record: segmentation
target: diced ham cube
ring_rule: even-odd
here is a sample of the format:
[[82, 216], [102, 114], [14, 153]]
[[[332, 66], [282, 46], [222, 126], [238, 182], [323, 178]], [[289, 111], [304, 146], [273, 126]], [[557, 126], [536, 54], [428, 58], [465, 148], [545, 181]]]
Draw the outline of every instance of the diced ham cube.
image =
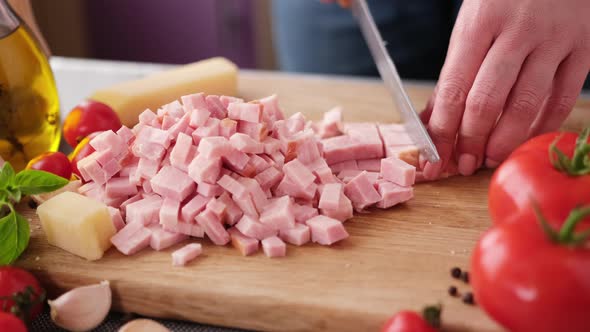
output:
[[149, 109], [145, 109], [139, 116], [139, 123], [146, 125], [148, 125], [152, 122], [157, 118], [157, 116], [154, 112]]
[[117, 156], [128, 149], [128, 146], [123, 139], [116, 134], [112, 130], [108, 130], [102, 132], [90, 140], [89, 143], [96, 151], [101, 151], [110, 150], [113, 155]]
[[377, 207], [384, 209], [386, 209], [398, 204], [405, 202], [413, 198], [413, 187], [402, 187], [393, 183], [386, 181], [377, 184], [377, 189], [383, 199], [377, 203]]
[[185, 240], [188, 239], [188, 235], [180, 233], [169, 232], [169, 231], [162, 229], [160, 225], [155, 224], [148, 227], [152, 233], [150, 243], [150, 247], [155, 250], [158, 251], [168, 248]]
[[225, 108], [228, 108], [229, 104], [234, 103], [243, 103], [244, 101], [243, 99], [230, 96], [220, 96], [220, 101]]
[[219, 181], [216, 183], [235, 197], [242, 197], [246, 195], [247, 193], [246, 187], [243, 184], [238, 181], [227, 175], [223, 175]]
[[226, 245], [230, 241], [230, 237], [219, 219], [216, 219], [213, 213], [204, 213], [208, 210], [205, 211], [196, 216], [197, 223], [204, 229], [205, 233], [210, 239], [214, 243], [217, 245]]
[[228, 154], [231, 150], [231, 146], [229, 141], [224, 137], [206, 137], [202, 138], [198, 146], [198, 150], [199, 155], [208, 158], [219, 158]]
[[332, 183], [330, 184], [325, 184], [322, 191], [318, 207], [321, 209], [338, 209], [340, 202], [340, 198], [343, 192], [343, 185], [338, 183]]
[[194, 158], [196, 151], [192, 143], [192, 138], [184, 133], [179, 133], [177, 137], [176, 142], [170, 153], [170, 164], [175, 167], [182, 171], [187, 172], [190, 161]]
[[281, 196], [288, 195], [292, 197], [305, 199], [306, 200], [311, 200], [314, 198], [317, 191], [317, 184], [312, 183], [307, 187], [302, 189], [297, 185], [289, 178], [285, 176], [281, 181], [275, 190], [275, 196]]
[[381, 200], [381, 196], [379, 194], [373, 186], [373, 182], [369, 178], [366, 171], [363, 171], [344, 186], [344, 190], [345, 194], [353, 203], [356, 208], [361, 210], [368, 206], [372, 205], [376, 203]]
[[92, 154], [96, 161], [102, 166], [103, 166], [107, 163], [115, 158], [115, 156], [111, 150], [105, 150], [101, 151], [97, 151]]
[[338, 173], [345, 170], [359, 170], [358, 164], [356, 160], [349, 160], [337, 163], [336, 163], [329, 166], [331, 169], [333, 173]]
[[157, 221], [159, 215], [159, 211], [162, 206], [163, 200], [159, 196], [156, 195], [144, 198], [131, 203], [126, 206], [126, 220], [127, 224], [134, 223], [139, 223], [143, 225], [148, 225]]
[[258, 251], [259, 244], [259, 240], [251, 237], [248, 237], [241, 233], [238, 229], [234, 228], [230, 228], [228, 231], [231, 237], [231, 241], [233, 246], [240, 251], [243, 256], [248, 256]]
[[337, 220], [323, 215], [319, 215], [307, 221], [307, 226], [309, 226], [311, 233], [312, 241], [319, 244], [324, 245], [329, 245], [347, 238], [349, 235], [341, 222]]
[[250, 164], [254, 167], [256, 174], [258, 174], [264, 171], [270, 167], [272, 166], [266, 161], [266, 160], [259, 156], [255, 154], [254, 155], [250, 155], [249, 164]]
[[342, 193], [339, 200], [339, 206], [335, 209], [321, 209], [321, 214], [334, 219], [344, 222], [349, 219], [353, 217], [353, 208], [352, 203], [348, 197]]
[[260, 142], [255, 140], [249, 136], [245, 134], [241, 133], [236, 133], [230, 137], [229, 141], [232, 146], [236, 149], [243, 152], [247, 153], [260, 154], [264, 152], [264, 144]]
[[401, 186], [407, 187], [413, 185], [415, 181], [416, 173], [416, 168], [413, 166], [397, 158], [393, 157], [382, 159], [381, 164], [381, 176], [385, 179]]
[[266, 190], [272, 188], [282, 180], [283, 175], [278, 169], [274, 167], [270, 167], [255, 176], [255, 180], [259, 183], [263, 190]]
[[[135, 177], [139, 177], [143, 179], [149, 180], [155, 176], [158, 172], [159, 170], [159, 166], [160, 166], [158, 161], [142, 158], [138, 161], [138, 165]], [[130, 182], [137, 184], [138, 183], [133, 182], [130, 178]]]
[[197, 193], [202, 195], [206, 197], [216, 197], [220, 196], [223, 192], [223, 188], [216, 184], [211, 184], [204, 182], [203, 182], [198, 185], [197, 189]]
[[277, 230], [276, 230], [269, 226], [257, 221], [253, 218], [245, 214], [238, 222], [234, 227], [246, 236], [260, 240], [277, 234]]
[[181, 103], [177, 100], [175, 100], [171, 102], [162, 106], [163, 111], [163, 115], [167, 115], [171, 116], [175, 118], [179, 118], [183, 116], [184, 114], [185, 113]]
[[[223, 162], [227, 165], [233, 170], [240, 173], [244, 172], [248, 163], [250, 159], [247, 154], [236, 149], [231, 147], [227, 153], [222, 156]], [[253, 167], [251, 171], [254, 171]]]
[[131, 129], [126, 126], [123, 125], [116, 133], [123, 141], [126, 144], [130, 144], [131, 142], [135, 137], [135, 136], [131, 130]]
[[194, 220], [198, 213], [204, 210], [206, 206], [210, 199], [204, 196], [197, 194], [183, 206], [182, 206], [180, 214], [182, 221], [188, 223], [194, 223]]
[[177, 250], [172, 253], [172, 264], [175, 266], [184, 266], [197, 257], [202, 253], [202, 248], [201, 244], [197, 243], [186, 244], [183, 248]]
[[319, 214], [317, 209], [310, 205], [306, 205], [294, 204], [294, 211], [295, 221], [298, 223], [304, 223], [308, 220], [318, 215]]
[[281, 239], [276, 236], [272, 236], [262, 240], [261, 242], [263, 250], [266, 256], [271, 258], [274, 257], [282, 257], [286, 255], [286, 245]]
[[143, 192], [148, 194], [153, 193], [153, 189], [150, 181], [144, 181], [142, 184], [142, 188]]
[[169, 115], [164, 115], [162, 121], [161, 129], [163, 130], [167, 130], [168, 131], [177, 121], [177, 119], [176, 118]]
[[276, 152], [270, 155], [270, 157], [275, 163], [275, 164], [281, 168], [283, 167], [285, 162], [285, 158], [283, 154], [279, 151], [276, 151]]
[[124, 196], [126, 197], [134, 195], [138, 193], [137, 187], [129, 182], [129, 177], [119, 177], [117, 178], [113, 178], [109, 180], [106, 184], [105, 191], [106, 196], [110, 198], [115, 198]]
[[204, 125], [199, 127], [194, 131], [192, 135], [194, 143], [197, 145], [199, 144], [202, 138], [210, 137], [219, 136], [219, 128], [220, 120], [215, 118], [209, 118]]
[[205, 126], [210, 116], [210, 112], [207, 109], [203, 108], [199, 108], [192, 110], [190, 114], [189, 125], [190, 126], [194, 128], [199, 128]]
[[[137, 164], [134, 166], [129, 166], [123, 167], [119, 173], [119, 176], [124, 177], [129, 177], [130, 175], [135, 173], [137, 169]], [[132, 183], [131, 180], [130, 182]]]
[[281, 146], [281, 141], [277, 139], [270, 137], [266, 137], [262, 142], [264, 145], [264, 153], [269, 155], [274, 153], [280, 150]]
[[166, 130], [159, 129], [152, 127], [146, 125], [137, 136], [136, 141], [135, 139], [134, 145], [138, 143], [150, 143], [159, 145], [166, 149], [170, 146], [171, 138]]
[[258, 212], [260, 213], [268, 203], [268, 200], [264, 191], [256, 180], [249, 178], [242, 177], [238, 179], [238, 182], [242, 183], [252, 198], [252, 200]]
[[213, 95], [208, 95], [205, 99], [212, 116], [218, 119], [222, 119], [227, 117], [227, 111], [226, 109], [220, 100], [219, 96]]
[[127, 216], [126, 215], [126, 206], [134, 202], [138, 201], [142, 199], [142, 195], [138, 193], [138, 194], [135, 195], [124, 201], [120, 204], [119, 209], [120, 210], [123, 217]]
[[277, 95], [272, 95], [259, 100], [258, 101], [263, 107], [263, 119], [271, 123], [279, 120], [283, 120], [284, 116], [280, 108]]
[[214, 198], [210, 199], [206, 206], [206, 211], [213, 214], [217, 220], [221, 221], [225, 216], [226, 210], [226, 205], [222, 202]]
[[116, 208], [109, 206], [107, 206], [112, 222], [115, 227], [116, 230], [119, 231], [125, 226], [125, 222], [123, 220], [120, 210]]
[[106, 175], [104, 171], [96, 160], [96, 152], [80, 160], [77, 165], [80, 172], [84, 181], [88, 182], [89, 181], [93, 181], [97, 183], [102, 185], [102, 184], [106, 183], [107, 179]]
[[239, 206], [234, 202], [227, 192], [225, 192], [217, 199], [226, 206], [225, 221], [228, 225], [235, 225], [239, 220], [242, 217], [243, 213]]
[[193, 110], [198, 109], [207, 109], [208, 107], [206, 102], [204, 93], [198, 93], [194, 94], [182, 96], [181, 95], [181, 100], [183, 105], [184, 111], [187, 113]]
[[306, 188], [310, 185], [315, 181], [315, 177], [311, 171], [303, 164], [297, 159], [294, 159], [284, 165], [283, 170], [286, 176], [290, 178], [299, 188]]
[[322, 138], [326, 138], [341, 135], [342, 133], [342, 110], [339, 106], [333, 109], [324, 113], [323, 121], [319, 125], [318, 131], [318, 135]]
[[185, 131], [189, 126], [190, 118], [190, 113], [189, 115], [188, 113], [183, 115], [180, 119], [175, 121], [167, 130], [169, 135], [172, 139], [176, 139], [179, 134], [180, 133]]
[[151, 231], [140, 223], [126, 223], [128, 224], [111, 238], [111, 243], [122, 253], [126, 255], [132, 255], [147, 247], [150, 243], [151, 237]]
[[180, 222], [176, 224], [160, 224], [161, 228], [169, 232], [182, 234], [194, 237], [204, 238], [204, 230], [200, 225], [187, 223], [183, 222]]
[[159, 162], [161, 158], [166, 154], [166, 148], [156, 143], [150, 142], [142, 142], [136, 140], [132, 146], [132, 151], [134, 155], [140, 158], [145, 159], [153, 160]]
[[291, 201], [290, 197], [286, 196], [282, 196], [265, 207], [260, 216], [260, 222], [269, 226], [276, 230], [279, 230], [291, 228], [295, 226], [295, 219], [293, 202]]
[[179, 221], [180, 206], [180, 202], [171, 198], [167, 197], [163, 199], [163, 203], [159, 211], [159, 223], [162, 224], [173, 225], [178, 223]]
[[193, 159], [188, 168], [188, 173], [189, 177], [199, 184], [199, 185], [204, 182], [212, 184], [216, 183], [218, 179], [221, 169], [221, 158], [214, 158], [212, 159], [199, 155]]
[[231, 119], [245, 121], [253, 123], [257, 123], [261, 122], [262, 118], [262, 107], [260, 104], [252, 103], [230, 103], [228, 107], [228, 117]]
[[280, 231], [280, 238], [284, 241], [291, 244], [295, 245], [300, 246], [307, 243], [311, 240], [311, 234], [310, 230], [308, 226], [303, 224], [297, 223], [294, 228], [286, 229]]
[[395, 157], [406, 162], [407, 163], [417, 168], [419, 167], [419, 150], [416, 146], [410, 145], [405, 146], [389, 146], [385, 148], [387, 157]]
[[246, 195], [240, 197], [236, 196], [233, 196], [232, 198], [238, 207], [242, 210], [243, 214], [254, 218], [259, 218], [259, 214], [256, 208], [252, 199], [251, 195], [247, 194], [244, 194]]
[[265, 123], [256, 123], [244, 121], [238, 121], [237, 132], [245, 134], [260, 142], [266, 138], [268, 134], [268, 129]]
[[383, 159], [378, 158], [376, 159], [370, 159], [358, 160], [357, 163], [358, 169], [373, 172], [380, 172], [381, 166], [381, 160]]
[[220, 121], [219, 128], [219, 134], [225, 138], [229, 138], [237, 132], [237, 121], [229, 119], [230, 118], [225, 118]]
[[164, 166], [151, 180], [151, 184], [154, 191], [161, 196], [174, 199], [180, 202], [190, 195], [195, 189], [195, 183], [186, 173], [171, 166]]

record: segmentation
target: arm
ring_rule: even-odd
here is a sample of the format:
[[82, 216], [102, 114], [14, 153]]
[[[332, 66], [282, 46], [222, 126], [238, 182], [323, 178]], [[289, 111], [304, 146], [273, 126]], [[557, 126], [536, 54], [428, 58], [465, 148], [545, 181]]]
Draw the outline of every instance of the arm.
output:
[[31, 30], [35, 36], [39, 43], [42, 49], [47, 56], [51, 54], [48, 46], [36, 22], [30, 0], [8, 0], [9, 3], [18, 15], [27, 25]]

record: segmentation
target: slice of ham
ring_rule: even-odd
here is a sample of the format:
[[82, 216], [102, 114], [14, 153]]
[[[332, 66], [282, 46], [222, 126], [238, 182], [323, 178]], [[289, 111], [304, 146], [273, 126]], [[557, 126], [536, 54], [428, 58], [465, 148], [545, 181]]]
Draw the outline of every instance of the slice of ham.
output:
[[201, 244], [197, 243], [192, 243], [186, 245], [180, 249], [177, 250], [172, 253], [172, 264], [175, 266], [184, 266], [197, 257], [202, 253], [202, 248]]

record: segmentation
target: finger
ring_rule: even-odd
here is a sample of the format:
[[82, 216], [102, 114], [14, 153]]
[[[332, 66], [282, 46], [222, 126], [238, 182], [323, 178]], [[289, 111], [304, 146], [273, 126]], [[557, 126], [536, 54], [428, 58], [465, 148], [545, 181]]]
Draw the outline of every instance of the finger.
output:
[[439, 86], [435, 86], [435, 87], [432, 94], [427, 103], [424, 109], [419, 115], [421, 120], [424, 124], [428, 124], [429, 121], [433, 110], [435, 99], [436, 101], [436, 94], [438, 87]]
[[589, 72], [590, 65], [588, 59], [583, 54], [577, 53], [572, 53], [559, 65], [553, 83], [551, 94], [547, 99], [544, 107], [540, 115], [537, 119], [534, 125], [533, 136], [552, 131], [557, 130], [566, 119], [571, 112], [579, 95], [585, 80]]
[[550, 92], [552, 83], [559, 64], [565, 55], [545, 47], [541, 47], [534, 50], [525, 61], [516, 83], [511, 91], [502, 114], [489, 140], [486, 151], [486, 166], [495, 167], [502, 161], [518, 146], [528, 138], [532, 124], [539, 113], [542, 103]]
[[446, 60], [438, 84], [438, 90], [428, 127], [429, 132], [441, 158], [439, 163], [434, 164], [427, 162], [424, 168], [424, 177], [431, 180], [439, 177], [451, 155], [453, 149], [468, 93], [474, 81], [479, 68], [482, 63], [491, 44], [497, 29], [484, 20], [480, 20], [476, 17], [470, 17], [470, 12], [463, 7], [460, 12], [452, 35]]
[[514, 37], [509, 34], [502, 34], [494, 43], [490, 49], [478, 73], [475, 81], [468, 95], [459, 133], [457, 148], [459, 173], [465, 176], [474, 173], [476, 169], [480, 167], [483, 162], [487, 141], [503, 109], [509, 94], [518, 77], [523, 64], [532, 47], [524, 43], [514, 43]]

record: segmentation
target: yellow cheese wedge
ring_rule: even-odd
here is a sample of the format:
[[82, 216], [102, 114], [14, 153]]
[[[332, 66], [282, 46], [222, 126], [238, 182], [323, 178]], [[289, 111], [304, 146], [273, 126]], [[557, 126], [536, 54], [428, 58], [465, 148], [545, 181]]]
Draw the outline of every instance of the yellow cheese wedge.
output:
[[118, 115], [123, 125], [130, 127], [135, 125], [138, 121], [138, 115], [147, 108], [156, 111], [160, 106], [169, 103], [183, 95], [201, 92], [208, 94], [225, 95], [233, 96], [237, 95], [237, 76], [238, 70], [235, 64], [224, 58], [212, 58], [154, 74], [138, 80], [123, 82], [95, 92], [89, 99], [109, 105]]
[[44, 231], [50, 244], [61, 248], [69, 252], [89, 260], [96, 260], [101, 258], [106, 250], [111, 247], [110, 239], [116, 232], [106, 205], [100, 202], [73, 192], [65, 192], [51, 198], [38, 206], [37, 211]]

